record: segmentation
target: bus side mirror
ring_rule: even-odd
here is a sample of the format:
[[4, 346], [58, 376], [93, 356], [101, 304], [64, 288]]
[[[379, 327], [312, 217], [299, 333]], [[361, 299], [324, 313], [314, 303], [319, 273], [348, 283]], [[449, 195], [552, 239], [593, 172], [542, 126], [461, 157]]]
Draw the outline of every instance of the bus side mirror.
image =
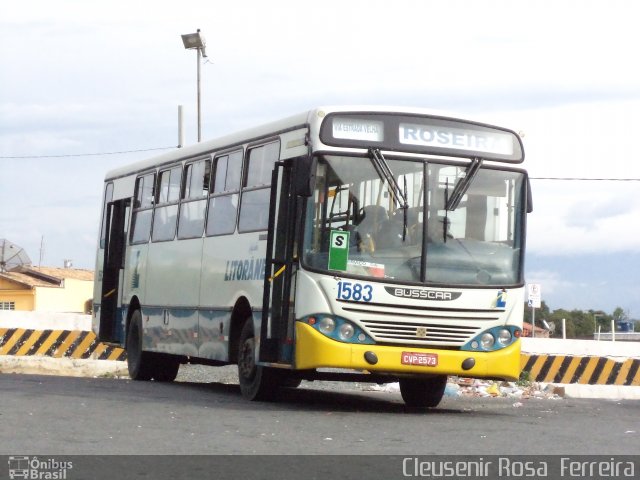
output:
[[305, 157], [301, 157], [296, 160], [294, 168], [295, 174], [294, 181], [295, 195], [303, 197], [309, 197], [313, 195], [316, 179], [317, 157], [306, 156]]

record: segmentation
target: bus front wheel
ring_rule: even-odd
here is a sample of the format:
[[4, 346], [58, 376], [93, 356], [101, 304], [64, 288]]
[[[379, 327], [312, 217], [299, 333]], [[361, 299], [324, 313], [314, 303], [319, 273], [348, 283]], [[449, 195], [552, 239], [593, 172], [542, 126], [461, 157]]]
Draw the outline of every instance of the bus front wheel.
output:
[[251, 317], [245, 321], [239, 339], [238, 362], [238, 373], [241, 392], [244, 397], [250, 400], [269, 400], [273, 398], [278, 388], [277, 373], [274, 369], [257, 365], [256, 359], [255, 338]]
[[438, 376], [423, 378], [404, 378], [399, 381], [401, 395], [406, 405], [413, 408], [427, 408], [436, 407], [440, 402], [444, 394], [447, 382], [447, 375], [440, 375]]

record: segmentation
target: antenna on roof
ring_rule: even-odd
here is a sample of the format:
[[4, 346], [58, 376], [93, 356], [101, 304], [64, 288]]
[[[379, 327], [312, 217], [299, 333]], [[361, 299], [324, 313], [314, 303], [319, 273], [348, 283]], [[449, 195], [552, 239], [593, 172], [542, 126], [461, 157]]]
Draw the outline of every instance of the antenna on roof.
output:
[[42, 262], [44, 255], [44, 236], [42, 236], [41, 239], [40, 251], [38, 267], [40, 268], [42, 264]]

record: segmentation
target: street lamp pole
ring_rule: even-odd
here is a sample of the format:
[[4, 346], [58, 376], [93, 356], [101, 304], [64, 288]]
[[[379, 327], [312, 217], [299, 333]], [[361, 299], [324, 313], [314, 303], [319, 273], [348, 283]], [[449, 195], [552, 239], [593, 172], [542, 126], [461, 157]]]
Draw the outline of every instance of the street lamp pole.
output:
[[206, 45], [205, 40], [199, 29], [197, 29], [197, 33], [181, 35], [185, 49], [197, 49], [197, 133], [198, 142], [201, 142], [201, 58], [205, 58], [207, 57], [205, 49]]

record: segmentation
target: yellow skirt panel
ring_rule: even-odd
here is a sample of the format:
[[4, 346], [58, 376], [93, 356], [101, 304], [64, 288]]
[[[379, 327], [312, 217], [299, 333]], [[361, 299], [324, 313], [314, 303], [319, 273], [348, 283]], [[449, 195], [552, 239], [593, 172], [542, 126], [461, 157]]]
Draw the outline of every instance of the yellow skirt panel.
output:
[[[427, 349], [415, 346], [388, 346], [353, 344], [339, 342], [325, 336], [310, 326], [301, 322], [296, 322], [295, 369], [338, 368], [361, 370], [382, 373], [457, 375], [465, 377], [490, 378], [499, 378], [507, 380], [518, 380], [520, 373], [520, 340], [516, 340], [512, 345], [500, 350], [489, 352], [478, 352], [450, 350]], [[401, 362], [403, 352], [422, 354], [437, 354], [437, 366], [415, 365], [406, 365]], [[374, 366], [365, 359], [365, 352], [373, 352], [378, 360]], [[462, 362], [471, 358], [475, 360], [474, 366], [466, 371], [462, 367]]]

